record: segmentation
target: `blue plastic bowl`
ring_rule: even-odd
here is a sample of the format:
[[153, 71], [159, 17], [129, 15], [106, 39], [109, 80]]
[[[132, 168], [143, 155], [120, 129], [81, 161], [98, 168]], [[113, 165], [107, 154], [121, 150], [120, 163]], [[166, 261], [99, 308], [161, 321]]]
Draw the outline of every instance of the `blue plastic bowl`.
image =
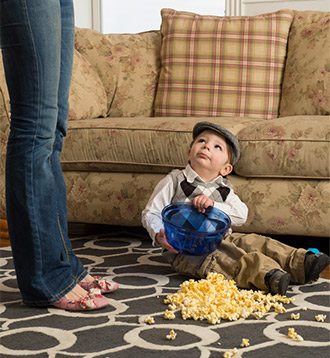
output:
[[213, 207], [207, 208], [205, 213], [199, 212], [192, 204], [186, 203], [176, 203], [166, 206], [162, 211], [162, 218], [164, 225], [166, 237], [168, 241], [178, 252], [189, 255], [200, 255], [207, 254], [215, 250], [221, 242], [223, 237], [229, 228], [231, 224], [229, 216], [223, 212]]

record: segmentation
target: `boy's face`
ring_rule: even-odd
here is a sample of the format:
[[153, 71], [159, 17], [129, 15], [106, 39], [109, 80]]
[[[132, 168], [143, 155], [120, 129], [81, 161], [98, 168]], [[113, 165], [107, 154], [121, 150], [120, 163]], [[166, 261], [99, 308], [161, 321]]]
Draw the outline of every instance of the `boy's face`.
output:
[[211, 130], [205, 130], [196, 138], [188, 154], [188, 159], [193, 170], [204, 180], [209, 181], [220, 175], [225, 176], [229, 174], [232, 170], [232, 166], [229, 162], [228, 150], [226, 140], [219, 134]]

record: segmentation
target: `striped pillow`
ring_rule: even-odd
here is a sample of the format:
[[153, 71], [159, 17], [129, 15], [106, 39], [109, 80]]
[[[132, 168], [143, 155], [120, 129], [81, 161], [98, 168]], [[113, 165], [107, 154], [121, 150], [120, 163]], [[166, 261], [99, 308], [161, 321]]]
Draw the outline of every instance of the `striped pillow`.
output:
[[293, 15], [292, 10], [281, 10], [277, 12], [253, 17], [229, 17], [203, 16], [193, 13], [177, 11], [170, 9], [163, 9], [161, 13], [162, 17], [161, 33], [162, 37], [161, 60], [161, 68], [155, 104], [155, 116], [243, 116], [269, 119], [278, 117], [281, 84], [286, 55], [287, 38]]

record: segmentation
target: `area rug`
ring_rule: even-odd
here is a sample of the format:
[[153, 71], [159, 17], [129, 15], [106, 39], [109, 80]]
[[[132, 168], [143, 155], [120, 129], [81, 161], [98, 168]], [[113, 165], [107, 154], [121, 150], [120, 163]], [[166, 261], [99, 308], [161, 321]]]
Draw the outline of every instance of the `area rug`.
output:
[[[163, 303], [166, 296], [178, 290], [187, 277], [176, 274], [160, 255], [160, 249], [152, 246], [149, 239], [144, 233], [127, 231], [71, 239], [74, 249], [90, 273], [107, 277], [120, 283], [120, 289], [108, 295], [110, 306], [97, 311], [74, 313], [54, 308], [31, 308], [23, 305], [17, 286], [10, 247], [1, 248], [0, 267], [1, 280], [0, 321], [0, 358], [15, 357], [52, 358], [80, 357], [89, 358], [123, 357], [146, 358], [152, 357], [209, 358], [223, 357], [226, 352], [228, 357], [258, 358], [262, 357], [273, 358], [311, 357], [326, 358], [330, 357], [330, 304], [330, 280], [320, 279], [314, 283], [302, 286], [290, 286], [287, 296], [296, 298], [292, 303], [285, 305], [286, 313], [277, 313], [272, 310], [260, 319], [252, 317], [235, 321], [222, 320], [214, 325], [204, 321], [188, 319], [184, 321], [177, 311], [175, 320], [164, 319], [164, 312], [168, 307]], [[304, 341], [293, 340], [288, 337], [288, 328], [294, 328]], [[291, 313], [300, 313], [300, 318], [296, 321], [291, 319]], [[327, 315], [324, 322], [317, 321], [315, 317], [319, 315]], [[155, 320], [153, 324], [145, 324], [145, 319], [150, 316]], [[249, 346], [241, 347], [242, 339], [249, 339]], [[176, 339], [169, 339], [171, 329], [176, 333]]]

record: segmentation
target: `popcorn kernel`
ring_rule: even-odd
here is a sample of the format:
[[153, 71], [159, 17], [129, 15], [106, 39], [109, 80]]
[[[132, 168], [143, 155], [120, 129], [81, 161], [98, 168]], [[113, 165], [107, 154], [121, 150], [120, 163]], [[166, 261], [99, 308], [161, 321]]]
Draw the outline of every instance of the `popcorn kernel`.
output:
[[175, 319], [175, 316], [174, 312], [167, 310], [164, 312], [164, 318], [170, 320]]
[[144, 322], [148, 324], [154, 324], [155, 322], [154, 318], [150, 316], [148, 316], [145, 320]]
[[239, 345], [242, 347], [246, 347], [250, 346], [249, 339], [243, 338], [242, 341], [243, 342]]
[[166, 338], [170, 340], [174, 340], [176, 338], [177, 334], [174, 330], [171, 330], [169, 334], [165, 336], [167, 337]]
[[227, 351], [223, 354], [223, 358], [230, 358], [234, 355], [238, 353], [238, 352], [237, 348], [234, 348], [234, 349]]
[[320, 314], [316, 316], [315, 317], [316, 321], [320, 322], [324, 322], [326, 318], [326, 315]]
[[291, 319], [294, 320], [298, 320], [300, 317], [300, 313], [294, 314], [293, 312], [291, 315]]
[[301, 336], [296, 333], [294, 328], [288, 328], [288, 336], [290, 339], [294, 339], [298, 341], [302, 341], [304, 340], [302, 336]]

